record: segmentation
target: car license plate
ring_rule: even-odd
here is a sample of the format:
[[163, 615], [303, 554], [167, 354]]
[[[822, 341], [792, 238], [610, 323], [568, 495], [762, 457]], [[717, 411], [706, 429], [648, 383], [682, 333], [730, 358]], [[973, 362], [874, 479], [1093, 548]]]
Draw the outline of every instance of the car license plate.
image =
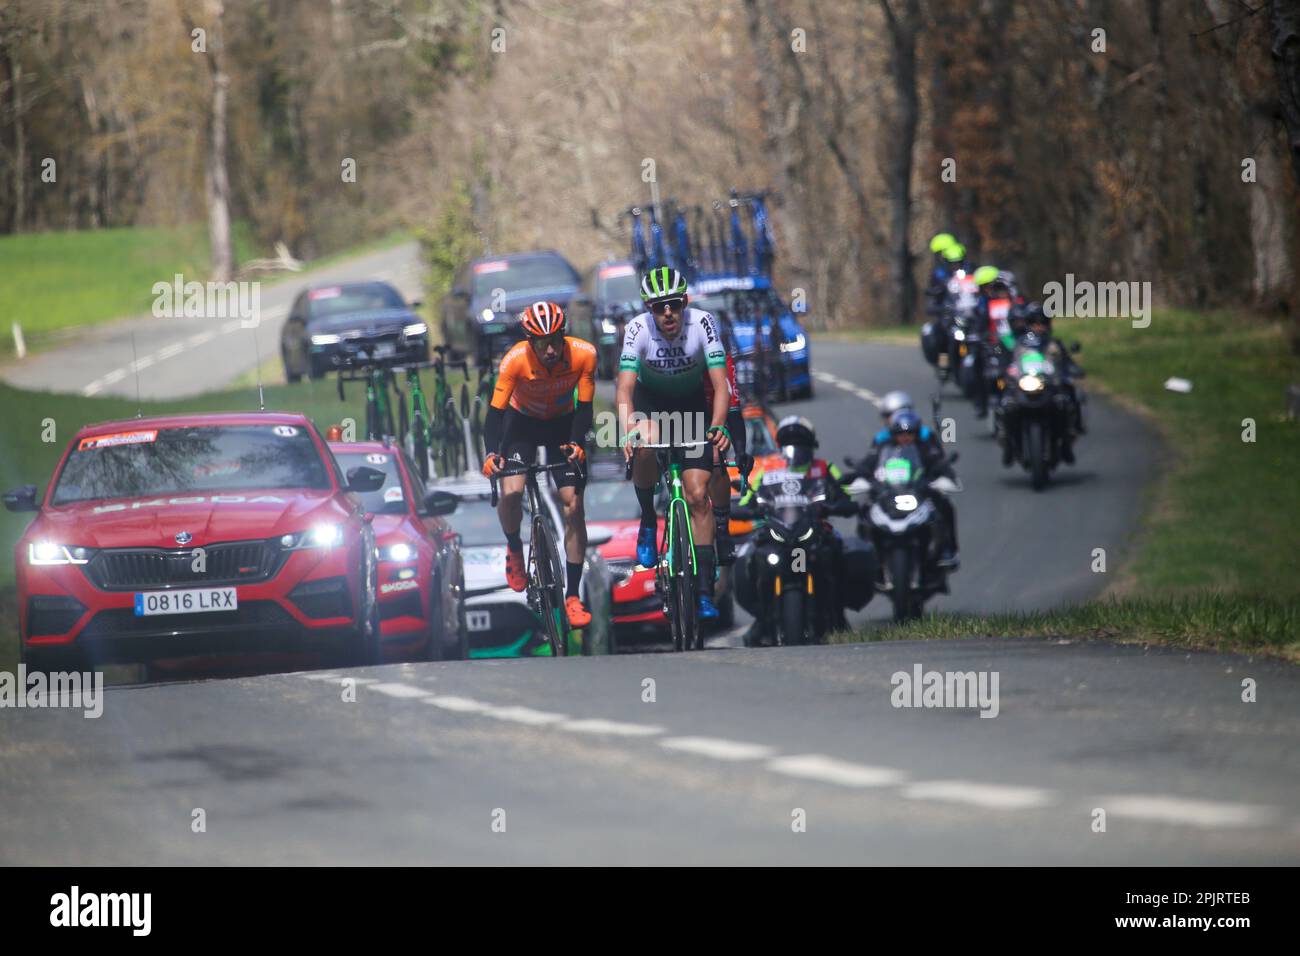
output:
[[134, 595], [136, 616], [217, 612], [238, 610], [236, 587], [193, 589], [170, 591], [138, 592]]
[[396, 355], [396, 347], [395, 343], [389, 342], [381, 342], [376, 344], [373, 354], [375, 358], [387, 358]]

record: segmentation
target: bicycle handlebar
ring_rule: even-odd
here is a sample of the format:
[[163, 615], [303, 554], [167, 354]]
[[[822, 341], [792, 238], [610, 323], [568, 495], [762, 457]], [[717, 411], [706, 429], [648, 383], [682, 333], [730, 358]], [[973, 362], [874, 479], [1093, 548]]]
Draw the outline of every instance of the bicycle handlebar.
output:
[[[498, 483], [501, 478], [522, 475], [535, 475], [567, 469], [573, 464], [566, 459], [564, 461], [542, 465], [508, 461], [508, 466], [499, 471], [491, 480], [491, 507], [496, 507], [499, 501], [498, 488]], [[582, 467], [578, 463], [579, 478], [582, 478]]]

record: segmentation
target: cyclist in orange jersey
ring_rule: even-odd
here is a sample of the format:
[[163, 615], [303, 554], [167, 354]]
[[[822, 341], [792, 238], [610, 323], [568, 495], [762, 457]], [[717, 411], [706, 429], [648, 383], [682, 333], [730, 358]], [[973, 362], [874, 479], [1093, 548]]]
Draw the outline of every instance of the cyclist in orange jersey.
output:
[[[548, 462], [568, 459], [569, 468], [551, 473], [561, 499], [565, 525], [566, 577], [566, 609], [571, 626], [582, 628], [591, 622], [591, 614], [582, 606], [579, 590], [587, 541], [583, 496], [586, 454], [582, 441], [592, 423], [597, 351], [591, 343], [566, 335], [567, 319], [561, 306], [552, 302], [536, 302], [521, 314], [521, 326], [527, 338], [513, 346], [502, 358], [493, 396], [484, 424], [486, 456], [482, 472], [490, 479], [505, 466], [507, 457], [532, 462], [539, 446], [545, 447]], [[525, 476], [518, 475], [502, 478], [498, 515], [507, 540], [507, 584], [516, 591], [524, 591], [527, 580], [520, 533]]]

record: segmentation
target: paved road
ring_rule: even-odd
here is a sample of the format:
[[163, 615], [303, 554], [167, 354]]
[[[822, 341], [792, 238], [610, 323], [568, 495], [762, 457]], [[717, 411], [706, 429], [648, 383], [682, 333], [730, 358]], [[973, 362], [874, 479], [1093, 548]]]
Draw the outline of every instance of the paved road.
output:
[[[1300, 672], [1290, 665], [1132, 647], [1005, 640], [903, 643], [586, 658], [384, 666], [347, 672], [360, 685], [347, 703], [339, 671], [110, 689], [99, 720], [71, 710], [11, 710], [0, 713], [0, 862], [32, 864], [293, 863], [567, 863], [1192, 864], [1300, 862]], [[987, 720], [972, 710], [903, 709], [891, 706], [892, 674], [917, 667], [942, 671], [998, 671], [999, 713]], [[1258, 681], [1259, 703], [1239, 701], [1243, 676]], [[206, 832], [191, 832], [195, 809], [203, 809]], [[1105, 810], [1105, 833], [1092, 831], [1097, 809]]]
[[278, 357], [280, 329], [298, 292], [308, 283], [337, 282], [376, 278], [389, 281], [409, 298], [418, 298], [421, 274], [416, 243], [406, 243], [261, 286], [261, 318], [255, 329], [245, 328], [238, 318], [155, 318], [150, 316], [89, 327], [65, 344], [0, 367], [0, 376], [10, 385], [31, 390], [94, 395], [136, 396], [135, 370], [139, 369], [140, 396], [147, 399], [180, 398], [220, 389], [255, 367], [258, 353], [263, 363]]

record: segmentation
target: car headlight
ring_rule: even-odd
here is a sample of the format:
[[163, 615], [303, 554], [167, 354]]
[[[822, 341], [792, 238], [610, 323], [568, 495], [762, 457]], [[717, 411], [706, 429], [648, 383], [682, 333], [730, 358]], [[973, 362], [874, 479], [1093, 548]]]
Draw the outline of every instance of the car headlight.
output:
[[894, 495], [894, 506], [898, 511], [909, 512], [915, 510], [918, 505], [916, 497], [910, 494]]
[[1043, 386], [1043, 381], [1038, 375], [1024, 375], [1019, 380], [1019, 388], [1026, 392], [1036, 392], [1042, 390]]
[[956, 341], [964, 341], [966, 336], [964, 331], [960, 329], [954, 329], [953, 334], [953, 339]]
[[341, 341], [341, 336], [337, 334], [330, 334], [312, 334], [311, 339], [312, 345], [323, 346], [336, 344]]
[[280, 546], [286, 550], [296, 550], [321, 547], [328, 548], [338, 545], [342, 540], [342, 529], [339, 525], [327, 524], [321, 524], [307, 531], [297, 532], [283, 535], [279, 540]]
[[427, 325], [423, 322], [418, 322], [404, 326], [403, 331], [403, 336], [412, 337], [427, 334]]
[[394, 562], [406, 562], [412, 560], [416, 557], [416, 551], [411, 545], [405, 542], [399, 542], [379, 549], [380, 560]]
[[89, 562], [92, 553], [90, 549], [82, 547], [70, 547], [62, 544], [51, 542], [34, 542], [29, 544], [29, 564], [37, 566], [83, 565]]
[[806, 345], [806, 340], [803, 334], [799, 333], [792, 341], [780, 343], [779, 347], [781, 352], [786, 353], [790, 353], [802, 351]]

